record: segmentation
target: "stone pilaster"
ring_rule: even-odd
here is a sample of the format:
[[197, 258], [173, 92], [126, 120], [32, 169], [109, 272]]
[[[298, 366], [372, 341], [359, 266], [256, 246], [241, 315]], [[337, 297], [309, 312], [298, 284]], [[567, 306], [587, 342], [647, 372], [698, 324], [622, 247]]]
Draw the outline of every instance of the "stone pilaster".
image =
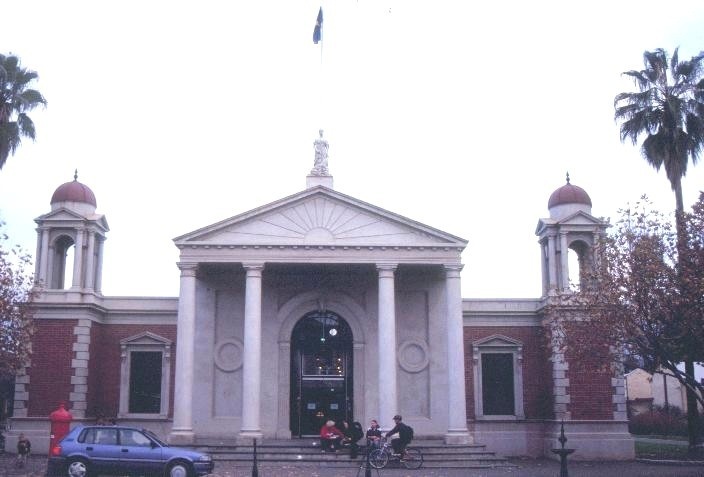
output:
[[612, 401], [614, 405], [613, 419], [618, 421], [619, 420], [624, 421], [628, 419], [627, 414], [627, 405], [626, 386], [623, 371], [623, 363], [617, 363], [615, 375], [611, 380], [613, 390]]
[[71, 366], [73, 371], [71, 378], [72, 391], [69, 395], [69, 399], [72, 403], [71, 408], [71, 412], [74, 418], [81, 418], [85, 417], [87, 406], [87, 395], [90, 355], [89, 348], [90, 346], [92, 321], [87, 319], [80, 319], [74, 328], [73, 332], [75, 339], [72, 348], [74, 356], [71, 362]]
[[13, 417], [27, 417], [28, 413], [29, 390], [30, 376], [26, 372], [26, 368], [30, 366], [31, 362], [28, 362], [21, 374], [18, 374], [15, 378], [15, 390], [14, 394]]

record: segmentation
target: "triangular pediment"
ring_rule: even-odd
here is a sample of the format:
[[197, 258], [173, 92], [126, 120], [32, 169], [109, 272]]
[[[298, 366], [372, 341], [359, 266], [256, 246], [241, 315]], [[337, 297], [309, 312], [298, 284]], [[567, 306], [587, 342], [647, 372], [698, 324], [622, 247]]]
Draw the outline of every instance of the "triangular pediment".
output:
[[499, 334], [495, 334], [490, 336], [477, 340], [472, 343], [472, 346], [476, 348], [479, 347], [519, 347], [524, 346], [522, 342], [512, 338]]
[[435, 246], [466, 247], [465, 240], [324, 187], [318, 186], [174, 239], [177, 244], [209, 244], [221, 246], [234, 245], [306, 245], [391, 246]]
[[152, 346], [156, 345], [161, 346], [170, 346], [173, 342], [166, 338], [151, 332], [146, 331], [120, 340], [120, 345], [141, 346]]
[[582, 211], [578, 211], [568, 216], [557, 220], [550, 218], [545, 218], [539, 219], [536, 229], [536, 235], [540, 235], [545, 229], [553, 227], [559, 227], [572, 226], [583, 227], [585, 226], [592, 227], [596, 226], [602, 228], [608, 226], [607, 222]]
[[51, 223], [55, 226], [63, 222], [69, 223], [78, 221], [80, 222], [84, 222], [88, 221], [98, 223], [105, 231], [109, 231], [109, 227], [104, 215], [100, 214], [94, 214], [89, 216], [85, 216], [67, 208], [62, 207], [40, 216], [35, 219], [35, 223]]

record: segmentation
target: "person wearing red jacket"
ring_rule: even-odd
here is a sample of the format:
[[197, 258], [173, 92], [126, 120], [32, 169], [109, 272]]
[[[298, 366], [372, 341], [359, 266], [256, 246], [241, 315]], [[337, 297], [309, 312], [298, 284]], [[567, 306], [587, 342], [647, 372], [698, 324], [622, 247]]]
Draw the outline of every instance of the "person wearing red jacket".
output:
[[328, 420], [322, 427], [320, 431], [321, 449], [324, 452], [329, 450], [336, 451], [338, 450], [343, 439], [344, 435], [335, 425], [334, 421]]

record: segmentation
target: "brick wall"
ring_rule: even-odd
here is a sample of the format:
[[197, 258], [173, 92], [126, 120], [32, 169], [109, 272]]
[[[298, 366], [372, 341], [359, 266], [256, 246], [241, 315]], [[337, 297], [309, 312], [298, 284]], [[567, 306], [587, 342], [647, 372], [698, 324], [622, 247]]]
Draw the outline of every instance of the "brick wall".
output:
[[604, 366], [603, 360], [599, 356], [589, 357], [581, 356], [577, 359], [568, 352], [566, 357], [569, 364], [568, 372], [570, 402], [567, 409], [571, 412], [571, 418], [575, 420], [612, 420], [614, 410], [613, 397], [612, 374], [608, 366]]
[[74, 354], [72, 347], [75, 339], [74, 330], [78, 320], [42, 320], [35, 320], [36, 331], [32, 341], [33, 354], [28, 372], [30, 380], [29, 389], [28, 416], [35, 417], [47, 416], [57, 408], [60, 401], [69, 401], [69, 396], [72, 391], [71, 377], [73, 373], [71, 365]]
[[548, 418], [552, 417], [551, 390], [551, 377], [549, 364], [545, 348], [542, 328], [538, 327], [464, 327], [465, 357], [465, 372], [467, 411], [468, 419], [475, 419], [474, 397], [473, 356], [472, 342], [495, 334], [499, 334], [523, 342], [523, 394], [525, 417], [531, 419]]
[[[91, 343], [91, 375], [89, 381], [89, 392], [88, 415], [94, 417], [96, 412], [101, 412], [108, 417], [117, 416], [119, 409], [121, 362], [120, 353], [120, 340], [148, 331], [176, 342], [176, 325], [94, 325], [95, 339]], [[173, 345], [171, 353], [171, 387], [169, 391], [170, 411], [169, 415], [173, 415], [173, 388], [175, 380], [175, 365], [176, 349]]]

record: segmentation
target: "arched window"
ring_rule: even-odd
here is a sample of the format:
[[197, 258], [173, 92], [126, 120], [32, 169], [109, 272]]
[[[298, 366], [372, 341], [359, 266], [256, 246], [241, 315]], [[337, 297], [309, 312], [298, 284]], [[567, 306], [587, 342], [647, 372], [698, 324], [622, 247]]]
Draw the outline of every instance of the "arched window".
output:
[[575, 289], [579, 289], [586, 283], [586, 279], [592, 266], [591, 249], [589, 245], [583, 241], [579, 240], [571, 243], [569, 247], [568, 256], [568, 262], [569, 282], [571, 287]]
[[73, 268], [75, 257], [75, 246], [74, 241], [70, 236], [63, 235], [54, 242], [54, 254], [52, 264], [52, 271], [50, 281], [50, 288], [55, 289], [65, 289], [70, 287], [72, 283]]

